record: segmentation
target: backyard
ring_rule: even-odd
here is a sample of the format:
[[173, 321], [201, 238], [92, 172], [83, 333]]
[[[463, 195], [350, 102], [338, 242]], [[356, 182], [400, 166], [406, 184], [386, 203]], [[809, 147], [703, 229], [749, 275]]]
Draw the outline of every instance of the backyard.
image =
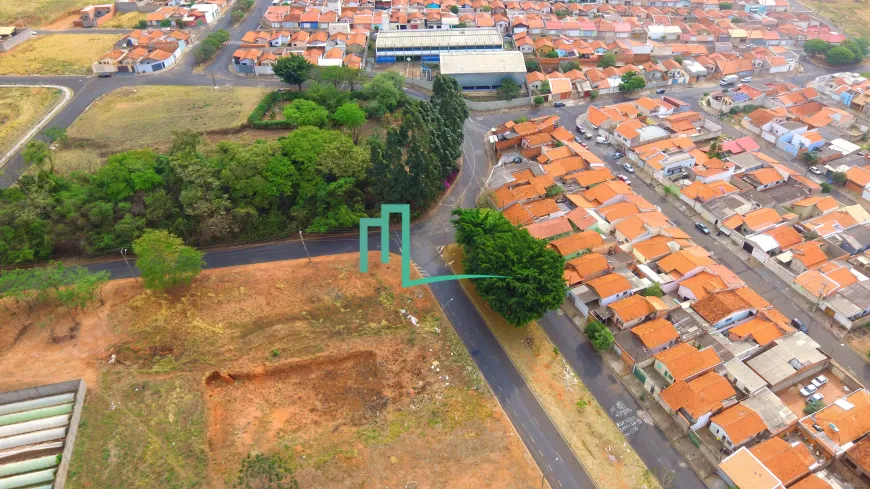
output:
[[78, 0], [0, 0], [0, 25], [9, 25], [21, 23], [29, 26], [33, 25], [40, 26], [49, 24], [58, 17], [73, 9], [84, 7], [88, 5], [88, 1]]
[[[543, 407], [559, 429], [592, 478], [602, 488], [650, 489], [659, 487], [658, 482], [643, 462], [626, 441], [623, 435], [607, 414], [560, 355], [539, 325], [533, 322], [519, 328], [510, 325], [477, 294], [472, 283], [463, 279], [462, 284], [468, 295], [533, 391]], [[443, 256], [455, 274], [464, 274], [462, 265], [463, 253], [458, 245], [450, 245], [444, 248]]]
[[58, 157], [60, 171], [67, 171], [67, 163], [79, 169], [83, 164], [77, 162], [98, 156], [105, 156], [129, 149], [145, 148], [168, 149], [173, 131], [190, 129], [203, 133], [222, 131], [230, 132], [244, 124], [248, 115], [269, 90], [258, 88], [221, 87], [217, 90], [210, 86], [143, 86], [118, 89], [102, 97], [75, 121], [68, 131], [70, 139], [68, 147], [77, 151], [71, 155], [66, 155], [68, 150], [61, 151]]
[[36, 123], [60, 100], [61, 91], [51, 88], [22, 88], [0, 87], [0, 154], [4, 154], [8, 149]]
[[89, 388], [67, 488], [123, 487], [132, 488], [229, 487], [250, 452], [281, 457], [294, 472], [300, 487], [449, 487], [538, 488], [542, 476], [477, 371], [473, 362], [426, 288], [402, 289], [399, 258], [384, 266], [372, 253], [369, 274], [359, 273], [357, 254], [207, 270], [188, 288], [165, 295], [143, 292], [140, 281], [116, 280], [104, 287], [105, 305], [91, 307], [79, 314], [80, 329], [72, 340], [52, 342], [50, 333], [63, 329], [72, 321], [49, 306], [28, 315], [27, 308], [10, 303], [0, 310], [0, 323], [13, 326], [0, 329], [0, 391], [74, 378], [84, 378]]
[[110, 51], [119, 38], [117, 34], [54, 34], [33, 38], [19, 45], [7, 53], [0, 53], [0, 75], [84, 75], [91, 74], [91, 64], [99, 57]]

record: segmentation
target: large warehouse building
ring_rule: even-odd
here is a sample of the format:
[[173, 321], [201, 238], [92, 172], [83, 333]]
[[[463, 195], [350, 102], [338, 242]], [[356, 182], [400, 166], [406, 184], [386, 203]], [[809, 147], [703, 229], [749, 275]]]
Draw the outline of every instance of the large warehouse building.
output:
[[496, 88], [501, 85], [505, 78], [511, 79], [519, 85], [524, 86], [526, 70], [523, 54], [518, 51], [502, 51], [500, 52], [476, 53], [448, 53], [440, 55], [440, 70], [442, 74], [450, 76], [457, 80], [461, 87], [468, 90], [487, 90]]
[[399, 61], [416, 60], [438, 62], [441, 54], [450, 53], [469, 53], [503, 51], [503, 39], [497, 28], [469, 28], [467, 29], [432, 30], [400, 30], [382, 31], [377, 34], [376, 45], [376, 63], [390, 63]]

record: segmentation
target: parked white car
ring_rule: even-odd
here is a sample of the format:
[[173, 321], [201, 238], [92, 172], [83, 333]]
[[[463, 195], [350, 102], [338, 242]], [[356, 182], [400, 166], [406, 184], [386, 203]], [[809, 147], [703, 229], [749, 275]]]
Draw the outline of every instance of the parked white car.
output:
[[828, 379], [823, 375], [821, 375], [812, 380], [812, 386], [813, 384], [816, 388], [820, 388], [820, 387], [828, 382]]
[[820, 393], [815, 393], [807, 398], [806, 402], [816, 401], [820, 401], [825, 397]]
[[807, 397], [813, 394], [817, 391], [817, 387], [812, 384], [808, 384], [808, 385], [801, 389], [800, 389], [799, 393], [804, 397]]

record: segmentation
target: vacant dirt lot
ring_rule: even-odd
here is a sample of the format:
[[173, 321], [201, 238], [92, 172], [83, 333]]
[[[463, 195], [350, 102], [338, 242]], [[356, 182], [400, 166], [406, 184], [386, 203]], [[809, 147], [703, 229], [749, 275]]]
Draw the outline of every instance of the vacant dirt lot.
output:
[[61, 94], [59, 90], [48, 88], [22, 88], [0, 87], [0, 154], [4, 153], [37, 122], [49, 111], [60, 98]]
[[89, 389], [68, 488], [135, 488], [226, 487], [249, 452], [278, 454], [290, 463], [301, 488], [401, 488], [414, 481], [422, 488], [538, 488], [540, 474], [481, 378], [469, 356], [425, 288], [401, 289], [398, 257], [383, 266], [372, 253], [370, 274], [359, 274], [357, 255], [282, 262], [206, 271], [189, 289], [175, 291], [170, 296], [143, 293], [140, 282], [125, 280], [111, 282], [104, 289], [106, 304], [75, 315], [82, 327], [71, 340], [53, 344], [49, 336], [67, 333], [73, 322], [62, 309], [47, 305], [29, 315], [25, 307], [7, 303], [0, 315], [0, 391], [78, 377], [86, 379]]
[[[591, 476], [601, 488], [642, 489], [659, 488], [659, 483], [627, 442], [621, 432], [572, 370], [557, 352], [545, 333], [535, 321], [520, 328], [511, 326], [478, 295], [470, 281], [462, 280], [463, 286], [512, 360], [537, 396], [542, 406], [560, 430]], [[444, 258], [450, 265], [455, 274], [463, 274], [461, 248], [455, 244], [444, 248]]]
[[89, 2], [81, 0], [0, 0], [0, 25], [17, 25], [40, 26], [49, 24], [56, 18], [70, 10], [87, 6]]
[[91, 66], [92, 62], [110, 50], [120, 37], [114, 34], [57, 34], [55, 35], [46, 35], [31, 39], [21, 44], [8, 53], [0, 53], [0, 75], [86, 75], [92, 73]]
[[249, 114], [269, 90], [257, 88], [227, 88], [171, 86], [145, 86], [118, 89], [99, 99], [71, 126], [68, 132], [73, 146], [80, 144], [106, 155], [129, 149], [168, 147], [173, 130], [192, 129], [199, 132], [224, 131], [239, 127], [246, 121]]

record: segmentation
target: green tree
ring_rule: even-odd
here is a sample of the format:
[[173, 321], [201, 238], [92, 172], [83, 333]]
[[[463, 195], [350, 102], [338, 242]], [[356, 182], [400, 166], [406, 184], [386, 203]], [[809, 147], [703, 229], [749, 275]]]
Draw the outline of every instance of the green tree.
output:
[[706, 155], [710, 158], [722, 158], [722, 146], [718, 138], [716, 138], [711, 142]]
[[240, 470], [232, 484], [233, 489], [298, 489], [298, 483], [293, 477], [293, 472], [289, 464], [277, 454], [258, 454], [249, 453], [242, 461]]
[[730, 10], [733, 8], [733, 4], [729, 2], [723, 2], [719, 3], [719, 8], [722, 10]]
[[556, 196], [564, 194], [565, 190], [561, 185], [555, 184], [550, 186], [546, 190], [546, 197], [549, 198], [556, 197]]
[[[36, 165], [39, 175], [54, 174], [55, 162], [54, 154], [50, 149], [48, 144], [43, 141], [37, 140], [33, 140], [27, 143], [22, 153], [22, 159], [29, 165]], [[49, 167], [46, 169], [46, 164]]]
[[147, 29], [148, 25], [146, 20], [142, 19], [143, 20], [139, 20], [135, 26], [136, 29]]
[[538, 106], [542, 105], [545, 101], [544, 97], [539, 95], [540, 96], [535, 96], [533, 100], [534, 105]]
[[500, 100], [510, 100], [518, 97], [521, 90], [521, 86], [514, 81], [513, 79], [509, 78], [504, 78], [501, 82], [501, 84], [497, 90], [497, 94]]
[[133, 242], [132, 247], [137, 257], [136, 264], [140, 271], [145, 287], [149, 289], [164, 290], [180, 284], [189, 284], [201, 271], [204, 264], [202, 253], [193, 248], [186, 246], [180, 238], [163, 230], [147, 230], [140, 238]]
[[309, 78], [314, 67], [303, 56], [292, 56], [279, 58], [273, 69], [275, 75], [279, 77], [284, 83], [297, 86], [298, 90], [302, 91], [302, 84]]
[[402, 90], [404, 79], [400, 73], [389, 71], [377, 75], [368, 83], [364, 87], [364, 94], [370, 102], [367, 107], [367, 111], [370, 117], [381, 117], [399, 107], [405, 101], [405, 96]]
[[814, 230], [807, 230], [803, 235], [804, 242], [805, 241], [811, 241], [818, 238], [819, 234]]
[[680, 56], [674, 56], [672, 60], [679, 64], [682, 64], [683, 60], [684, 59]]
[[614, 341], [613, 335], [608, 328], [599, 322], [594, 320], [587, 323], [584, 329], [584, 334], [586, 335], [594, 349], [599, 352], [607, 350], [613, 347]]
[[429, 102], [436, 110], [440, 118], [441, 125], [432, 128], [437, 132], [436, 137], [441, 140], [439, 155], [446, 172], [451, 174], [458, 168], [456, 163], [461, 156], [461, 146], [464, 140], [464, 125], [469, 113], [460, 85], [454, 78], [439, 74], [433, 79], [433, 93]]
[[506, 218], [496, 211], [485, 209], [458, 209], [453, 212], [458, 218], [454, 223], [457, 241], [465, 251], [464, 267], [466, 273], [475, 274], [502, 275], [507, 277], [479, 279], [474, 282], [480, 295], [511, 324], [520, 327], [543, 316], [548, 310], [556, 308], [563, 302], [567, 288], [562, 277], [564, 262], [560, 255], [547, 247], [545, 242], [534, 238], [526, 231], [513, 226]]
[[455, 5], [451, 5], [449, 9], [453, 14], [458, 14], [459, 12], [459, 7]]
[[831, 176], [831, 180], [835, 183], [839, 185], [843, 185], [846, 182], [847, 178], [846, 174], [843, 172], [834, 172]]
[[61, 271], [62, 286], [56, 290], [57, 298], [67, 310], [69, 317], [75, 324], [79, 324], [74, 315], [75, 311], [80, 311], [86, 308], [88, 304], [97, 299], [104, 303], [101, 292], [102, 287], [108, 282], [109, 275], [107, 271], [92, 273], [85, 268], [77, 267], [66, 272]]
[[54, 126], [56, 127], [51, 127], [45, 130], [45, 135], [47, 140], [50, 145], [57, 143], [59, 146], [64, 144], [68, 138], [66, 129], [60, 127]]
[[603, 68], [611, 67], [616, 65], [616, 58], [615, 54], [611, 52], [607, 52], [599, 57], [598, 67]]
[[808, 151], [801, 154], [802, 159], [808, 168], [817, 165], [819, 162], [818, 154], [815, 152]]
[[338, 124], [346, 128], [350, 131], [354, 143], [358, 143], [359, 129], [366, 123], [366, 115], [356, 102], [348, 102], [341, 105], [332, 115], [333, 120]]
[[590, 101], [594, 101], [598, 96], [599, 94], [598, 90], [592, 90], [590, 93], [589, 97]]
[[867, 56], [870, 52], [870, 40], [863, 38], [856, 38], [854, 42], [860, 48], [861, 57]]
[[318, 161], [318, 168], [326, 174], [330, 179], [353, 178], [361, 181], [365, 176], [370, 166], [370, 152], [367, 147], [355, 145], [350, 138], [338, 134], [337, 137], [325, 140]]
[[864, 53], [861, 47], [854, 41], [850, 40], [846, 40], [840, 44], [840, 47], [843, 47], [849, 50], [853, 55], [853, 61], [860, 61], [864, 57]]
[[554, 51], [547, 52], [544, 56], [545, 58], [556, 59], [554, 58], [559, 58], [559, 55], [557, 51], [553, 50]]
[[831, 49], [832, 45], [826, 41], [819, 39], [808, 39], [804, 44], [803, 48], [805, 53], [812, 55], [820, 54], [824, 54]]
[[329, 115], [327, 109], [314, 102], [300, 98], [295, 100], [285, 108], [284, 113], [286, 120], [297, 127], [307, 126], [324, 127], [328, 121]]
[[629, 71], [621, 76], [622, 82], [619, 87], [619, 91], [625, 93], [631, 93], [644, 88], [646, 85], [644, 78], [633, 71]]
[[568, 72], [574, 70], [579, 70], [580, 66], [580, 64], [576, 61], [570, 61], [568, 62], [563, 64], [562, 67], [563, 72]]
[[164, 19], [159, 24], [161, 28], [168, 28], [172, 26], [172, 22], [168, 19]]
[[549, 81], [550, 80], [544, 80], [544, 81], [541, 86], [541, 93], [545, 95], [550, 94], [551, 92], [551, 87]]
[[820, 184], [821, 188], [821, 192], [824, 193], [829, 193], [831, 192], [833, 188], [830, 184], [826, 182], [823, 182]]
[[819, 400], [809, 400], [805, 405], [803, 409], [804, 414], [809, 415], [814, 413], [824, 408], [826, 405], [823, 401]]
[[649, 297], [649, 296], [658, 297], [662, 297], [664, 294], [659, 283], [656, 282], [644, 289], [638, 293], [642, 296]]
[[529, 60], [525, 61], [525, 63], [526, 68], [527, 72], [531, 72], [540, 71], [540, 65], [538, 61], [534, 60]]

